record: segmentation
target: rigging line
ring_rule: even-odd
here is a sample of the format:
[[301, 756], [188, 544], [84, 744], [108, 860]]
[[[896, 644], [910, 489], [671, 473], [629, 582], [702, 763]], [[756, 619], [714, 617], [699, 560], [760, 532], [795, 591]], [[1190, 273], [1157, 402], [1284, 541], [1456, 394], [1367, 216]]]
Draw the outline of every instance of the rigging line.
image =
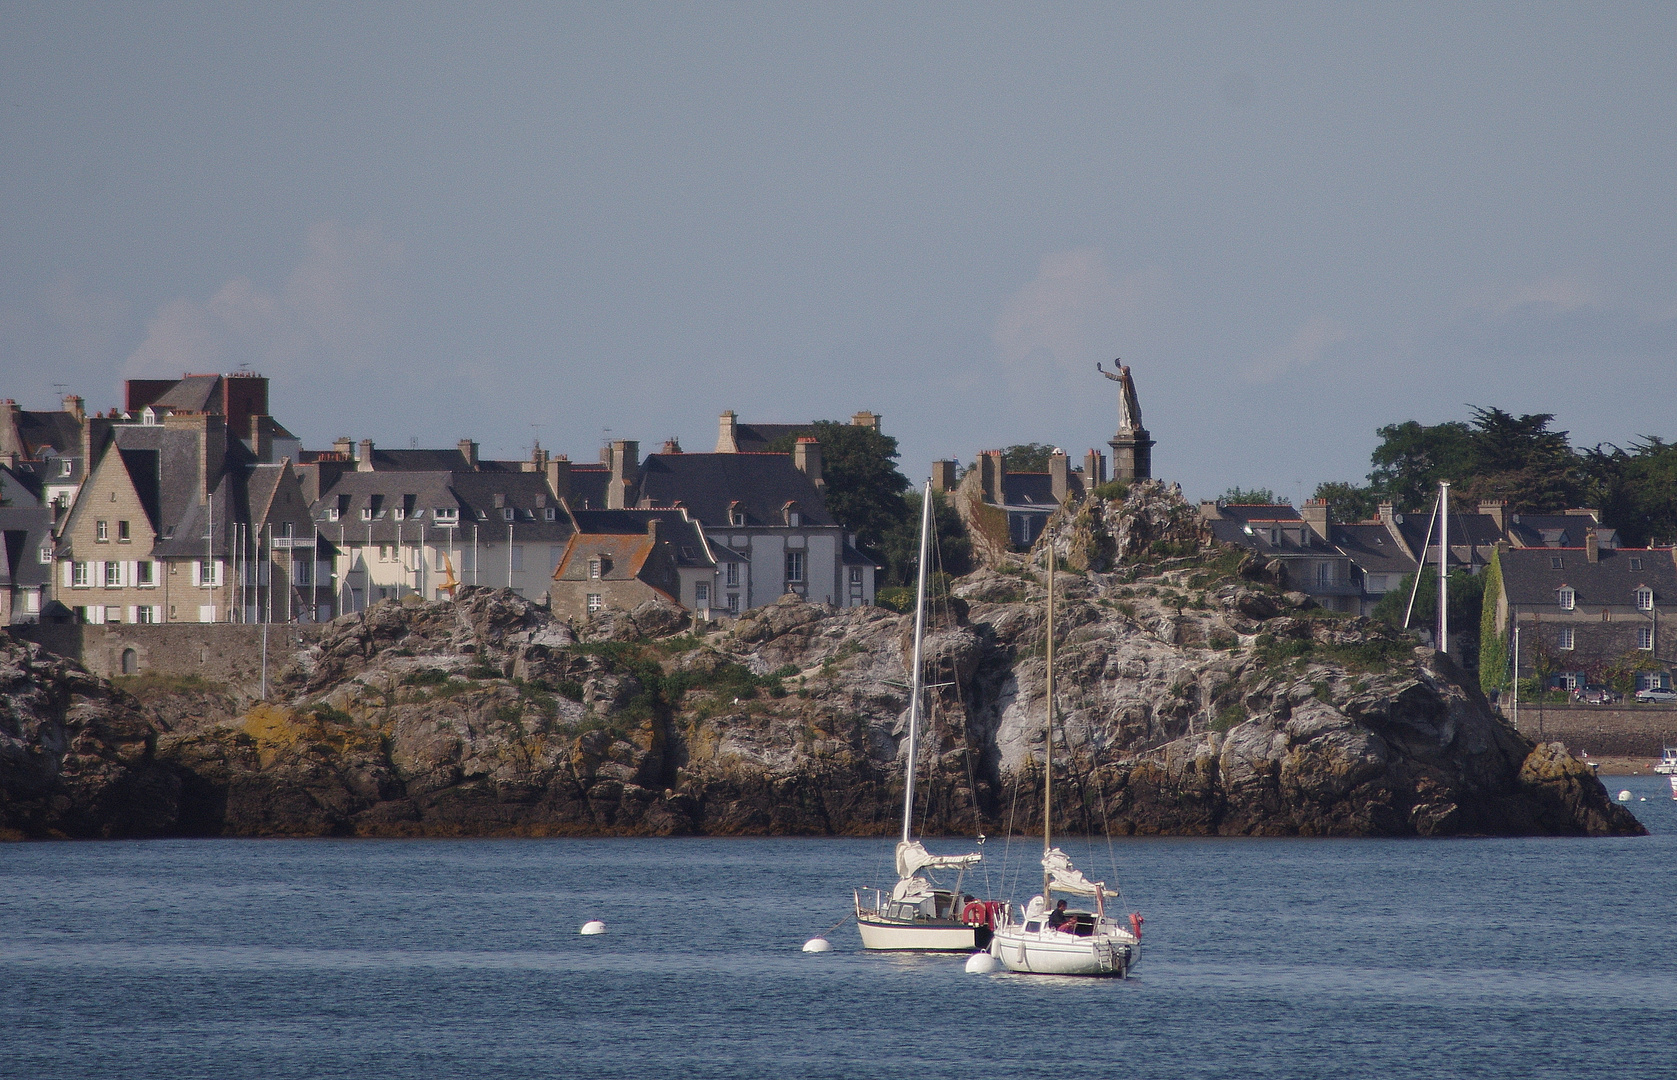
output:
[[1407, 630], [1423, 572], [1433, 530], [1436, 523], [1442, 497], [1442, 491], [1439, 497], [1435, 498], [1435, 507], [1432, 515], [1429, 520], [1426, 538], [1423, 543], [1416, 571], [1414, 575], [1411, 593], [1404, 617], [1403, 629]]

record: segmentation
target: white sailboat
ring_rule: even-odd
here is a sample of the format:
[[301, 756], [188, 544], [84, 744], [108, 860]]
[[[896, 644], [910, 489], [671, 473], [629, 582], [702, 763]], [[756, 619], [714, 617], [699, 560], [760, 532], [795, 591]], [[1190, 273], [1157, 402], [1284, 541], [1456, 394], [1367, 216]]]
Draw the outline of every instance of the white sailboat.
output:
[[[1047, 545], [1048, 563], [1047, 672], [1047, 737], [1045, 742], [1043, 892], [1029, 901], [1019, 922], [1003, 921], [995, 930], [988, 951], [1010, 971], [1060, 975], [1125, 977], [1140, 958], [1141, 916], [1130, 913], [1127, 928], [1108, 908], [1108, 900], [1117, 901], [1117, 890], [1087, 879], [1052, 842], [1052, 759], [1054, 706], [1054, 591], [1055, 555], [1051, 536]], [[1064, 898], [1056, 904], [1056, 892]]]
[[[968, 898], [960, 890], [965, 871], [983, 859], [979, 853], [950, 856], [932, 855], [912, 834], [921, 699], [923, 694], [922, 651], [932, 508], [931, 484], [928, 479], [923, 497], [912, 663], [912, 679], [902, 834], [895, 851], [895, 865], [899, 878], [888, 894], [884, 890], [859, 888], [854, 891], [855, 916], [864, 947], [871, 950], [922, 951], [971, 951], [988, 945], [992, 925], [999, 913], [1005, 913], [1005, 905]], [[955, 885], [945, 888], [923, 875], [932, 870], [955, 870]]]

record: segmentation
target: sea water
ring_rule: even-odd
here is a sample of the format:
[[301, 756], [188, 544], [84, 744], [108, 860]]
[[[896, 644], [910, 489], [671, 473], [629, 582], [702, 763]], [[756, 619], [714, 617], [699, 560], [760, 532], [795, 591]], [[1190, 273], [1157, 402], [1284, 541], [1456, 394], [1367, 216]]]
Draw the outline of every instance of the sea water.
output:
[[[1419, 841], [1069, 840], [1065, 847], [1090, 875], [1117, 882], [1145, 919], [1143, 961], [1128, 981], [965, 974], [963, 958], [864, 954], [852, 924], [832, 929], [833, 953], [803, 954], [801, 944], [846, 916], [853, 887], [890, 884], [891, 840], [179, 841], [0, 845], [0, 1078], [759, 1077], [1649, 1077], [1677, 1075], [1677, 810], [1664, 777], [1612, 778], [1654, 834], [1648, 838]], [[1023, 900], [1036, 877], [1039, 846], [990, 838], [965, 890]], [[931, 841], [935, 851], [967, 851], [971, 839]], [[581, 923], [604, 919], [606, 935], [579, 937]]]

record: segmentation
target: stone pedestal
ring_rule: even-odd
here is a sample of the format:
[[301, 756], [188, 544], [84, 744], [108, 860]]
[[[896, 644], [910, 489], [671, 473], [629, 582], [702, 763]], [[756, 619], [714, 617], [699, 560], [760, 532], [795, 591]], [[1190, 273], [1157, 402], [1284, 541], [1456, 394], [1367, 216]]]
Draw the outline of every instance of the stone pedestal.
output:
[[1155, 442], [1145, 427], [1126, 430], [1121, 430], [1107, 442], [1112, 452], [1112, 480], [1126, 482], [1152, 478], [1151, 452]]

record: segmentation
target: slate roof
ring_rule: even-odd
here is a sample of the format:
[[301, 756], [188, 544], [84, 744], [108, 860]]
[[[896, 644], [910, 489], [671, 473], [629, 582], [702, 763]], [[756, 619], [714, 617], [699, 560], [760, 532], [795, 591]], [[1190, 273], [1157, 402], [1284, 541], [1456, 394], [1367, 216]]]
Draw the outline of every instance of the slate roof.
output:
[[707, 545], [698, 524], [677, 508], [639, 508], [635, 509], [575, 510], [571, 515], [582, 543], [601, 535], [627, 535], [646, 534], [650, 521], [657, 520], [664, 524], [664, 537], [669, 543], [678, 566], [700, 568], [716, 566], [717, 560], [707, 553]]
[[570, 491], [566, 498], [566, 503], [574, 509], [596, 509], [605, 507], [610, 479], [609, 468], [599, 465], [578, 465], [573, 463], [570, 470]]
[[1509, 531], [1511, 538], [1524, 547], [1582, 547], [1589, 531], [1594, 529], [1600, 542], [1607, 546], [1617, 546], [1616, 530], [1602, 527], [1592, 519], [1581, 515], [1552, 515], [1517, 513], [1509, 517]]
[[642, 465], [640, 491], [642, 499], [656, 506], [682, 505], [706, 528], [730, 528], [729, 507], [735, 503], [744, 514], [746, 526], [784, 526], [782, 511], [788, 502], [796, 502], [805, 526], [830, 526], [836, 524], [828, 512], [823, 495], [803, 472], [794, 467], [790, 455], [758, 453], [684, 453], [649, 455]]
[[[514, 540], [557, 543], [571, 535], [571, 525], [550, 492], [545, 474], [428, 471], [344, 472], [311, 507], [317, 527], [331, 537], [336, 528], [347, 542], [387, 543], [413, 539], [440, 526], [434, 512], [439, 508], [455, 510], [458, 535], [466, 540], [480, 533], [487, 539], [504, 538], [508, 524], [515, 526]], [[335, 507], [341, 511], [337, 523], [329, 520], [328, 510]], [[393, 510], [403, 508], [405, 520], [397, 522]], [[374, 519], [364, 521], [362, 511], [371, 507]], [[514, 518], [509, 522], [502, 511], [512, 509]], [[503, 496], [501, 507], [496, 505], [495, 495]]]
[[1003, 502], [1006, 507], [1017, 509], [1032, 509], [1053, 510], [1060, 504], [1053, 496], [1051, 474], [1044, 472], [1010, 472], [1003, 475]]
[[1242, 523], [1254, 521], [1295, 521], [1302, 520], [1298, 510], [1289, 504], [1218, 504], [1223, 518]]
[[1332, 527], [1332, 537], [1336, 546], [1351, 558], [1352, 562], [1366, 573], [1386, 574], [1415, 572], [1418, 564], [1390, 534], [1383, 524], [1360, 523], [1349, 525], [1336, 525]]
[[735, 440], [738, 451], [742, 453], [755, 453], [766, 452], [768, 445], [777, 440], [787, 437], [815, 436], [814, 424], [779, 424], [737, 423], [735, 429]]
[[176, 382], [172, 387], [150, 403], [153, 408], [162, 407], [175, 411], [208, 412], [219, 412], [221, 404], [220, 395], [216, 394], [222, 376], [213, 375], [189, 375]]
[[48, 411], [20, 410], [16, 416], [16, 427], [27, 456], [39, 460], [41, 447], [50, 447], [60, 456], [80, 457], [81, 449], [81, 425], [71, 413], [62, 410]]
[[[1677, 565], [1671, 548], [1627, 549], [1600, 549], [1597, 563], [1588, 562], [1584, 548], [1517, 548], [1502, 552], [1500, 558], [1504, 592], [1510, 604], [1555, 608], [1557, 590], [1564, 586], [1573, 588], [1577, 608], [1621, 607], [1634, 608], [1634, 590], [1640, 586], [1652, 588], [1657, 606], [1677, 605]], [[1632, 560], [1640, 561], [1640, 569], [1631, 569]]]
[[[1308, 527], [1303, 530], [1307, 541], [1302, 545], [1297, 541], [1301, 519], [1294, 518], [1291, 528], [1283, 529], [1279, 543], [1271, 543], [1268, 524], [1256, 526], [1248, 534], [1245, 522], [1216, 519], [1206, 522], [1214, 537], [1218, 540], [1271, 556], [1328, 555], [1338, 554], [1337, 550], [1324, 542]], [[1263, 522], [1262, 518], [1253, 518], [1251, 522]]]
[[41, 563], [39, 557], [40, 548], [53, 546], [52, 529], [54, 517], [48, 508], [36, 505], [0, 507], [0, 585], [28, 588], [50, 583], [52, 567]]

